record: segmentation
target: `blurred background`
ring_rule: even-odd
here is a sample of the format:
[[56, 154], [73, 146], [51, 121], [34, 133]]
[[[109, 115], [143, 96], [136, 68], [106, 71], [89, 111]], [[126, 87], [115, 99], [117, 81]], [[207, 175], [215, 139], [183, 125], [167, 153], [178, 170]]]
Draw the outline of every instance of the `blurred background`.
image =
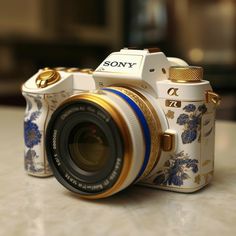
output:
[[20, 88], [23, 82], [32, 75], [40, 68], [62, 66], [95, 68], [108, 54], [125, 46], [149, 47], [154, 46], [161, 48], [166, 55], [183, 58], [191, 64], [204, 66], [205, 72], [205, 79], [210, 80], [215, 91], [221, 95], [223, 99], [217, 114], [218, 119], [236, 120], [236, 0], [230, 0], [98, 0], [0, 0], [0, 105], [12, 105], [25, 106], [25, 102], [21, 94]]

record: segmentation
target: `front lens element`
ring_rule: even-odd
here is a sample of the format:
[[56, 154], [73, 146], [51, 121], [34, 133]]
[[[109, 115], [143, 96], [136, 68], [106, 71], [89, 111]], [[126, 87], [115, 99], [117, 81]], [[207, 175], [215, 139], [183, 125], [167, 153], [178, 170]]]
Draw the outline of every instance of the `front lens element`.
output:
[[97, 125], [93, 123], [86, 122], [78, 125], [71, 133], [69, 137], [69, 141], [68, 146], [71, 158], [78, 167], [83, 170], [89, 172], [95, 172], [103, 169], [106, 164], [111, 153], [110, 147], [107, 139], [103, 131]]

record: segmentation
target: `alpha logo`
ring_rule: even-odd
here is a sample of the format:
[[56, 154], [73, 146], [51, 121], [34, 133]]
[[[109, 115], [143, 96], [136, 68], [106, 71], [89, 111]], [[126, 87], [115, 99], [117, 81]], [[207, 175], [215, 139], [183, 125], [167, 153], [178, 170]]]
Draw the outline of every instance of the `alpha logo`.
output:
[[137, 65], [137, 63], [126, 62], [112, 61], [105, 61], [103, 64], [103, 66], [119, 67], [128, 68], [133, 68], [134, 65]]

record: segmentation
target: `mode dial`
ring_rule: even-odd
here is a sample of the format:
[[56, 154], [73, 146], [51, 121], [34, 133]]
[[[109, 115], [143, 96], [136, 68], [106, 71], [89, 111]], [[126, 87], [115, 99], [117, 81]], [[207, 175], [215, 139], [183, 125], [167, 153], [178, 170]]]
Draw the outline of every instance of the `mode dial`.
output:
[[44, 88], [57, 82], [61, 79], [60, 73], [55, 70], [51, 69], [47, 69], [43, 71], [38, 75], [38, 77], [36, 79], [36, 84], [38, 88]]
[[174, 82], [182, 82], [184, 83], [189, 82], [199, 82], [202, 80], [203, 76], [203, 69], [202, 67], [192, 66], [174, 66], [169, 68], [169, 79]]

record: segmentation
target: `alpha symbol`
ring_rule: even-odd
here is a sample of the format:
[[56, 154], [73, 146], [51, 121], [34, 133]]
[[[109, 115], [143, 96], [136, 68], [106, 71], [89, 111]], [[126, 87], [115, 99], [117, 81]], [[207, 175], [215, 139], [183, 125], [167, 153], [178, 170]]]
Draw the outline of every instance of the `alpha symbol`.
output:
[[177, 92], [178, 90], [178, 88], [171, 88], [169, 89], [168, 89], [167, 93], [169, 94], [167, 95], [174, 96], [178, 96]]

